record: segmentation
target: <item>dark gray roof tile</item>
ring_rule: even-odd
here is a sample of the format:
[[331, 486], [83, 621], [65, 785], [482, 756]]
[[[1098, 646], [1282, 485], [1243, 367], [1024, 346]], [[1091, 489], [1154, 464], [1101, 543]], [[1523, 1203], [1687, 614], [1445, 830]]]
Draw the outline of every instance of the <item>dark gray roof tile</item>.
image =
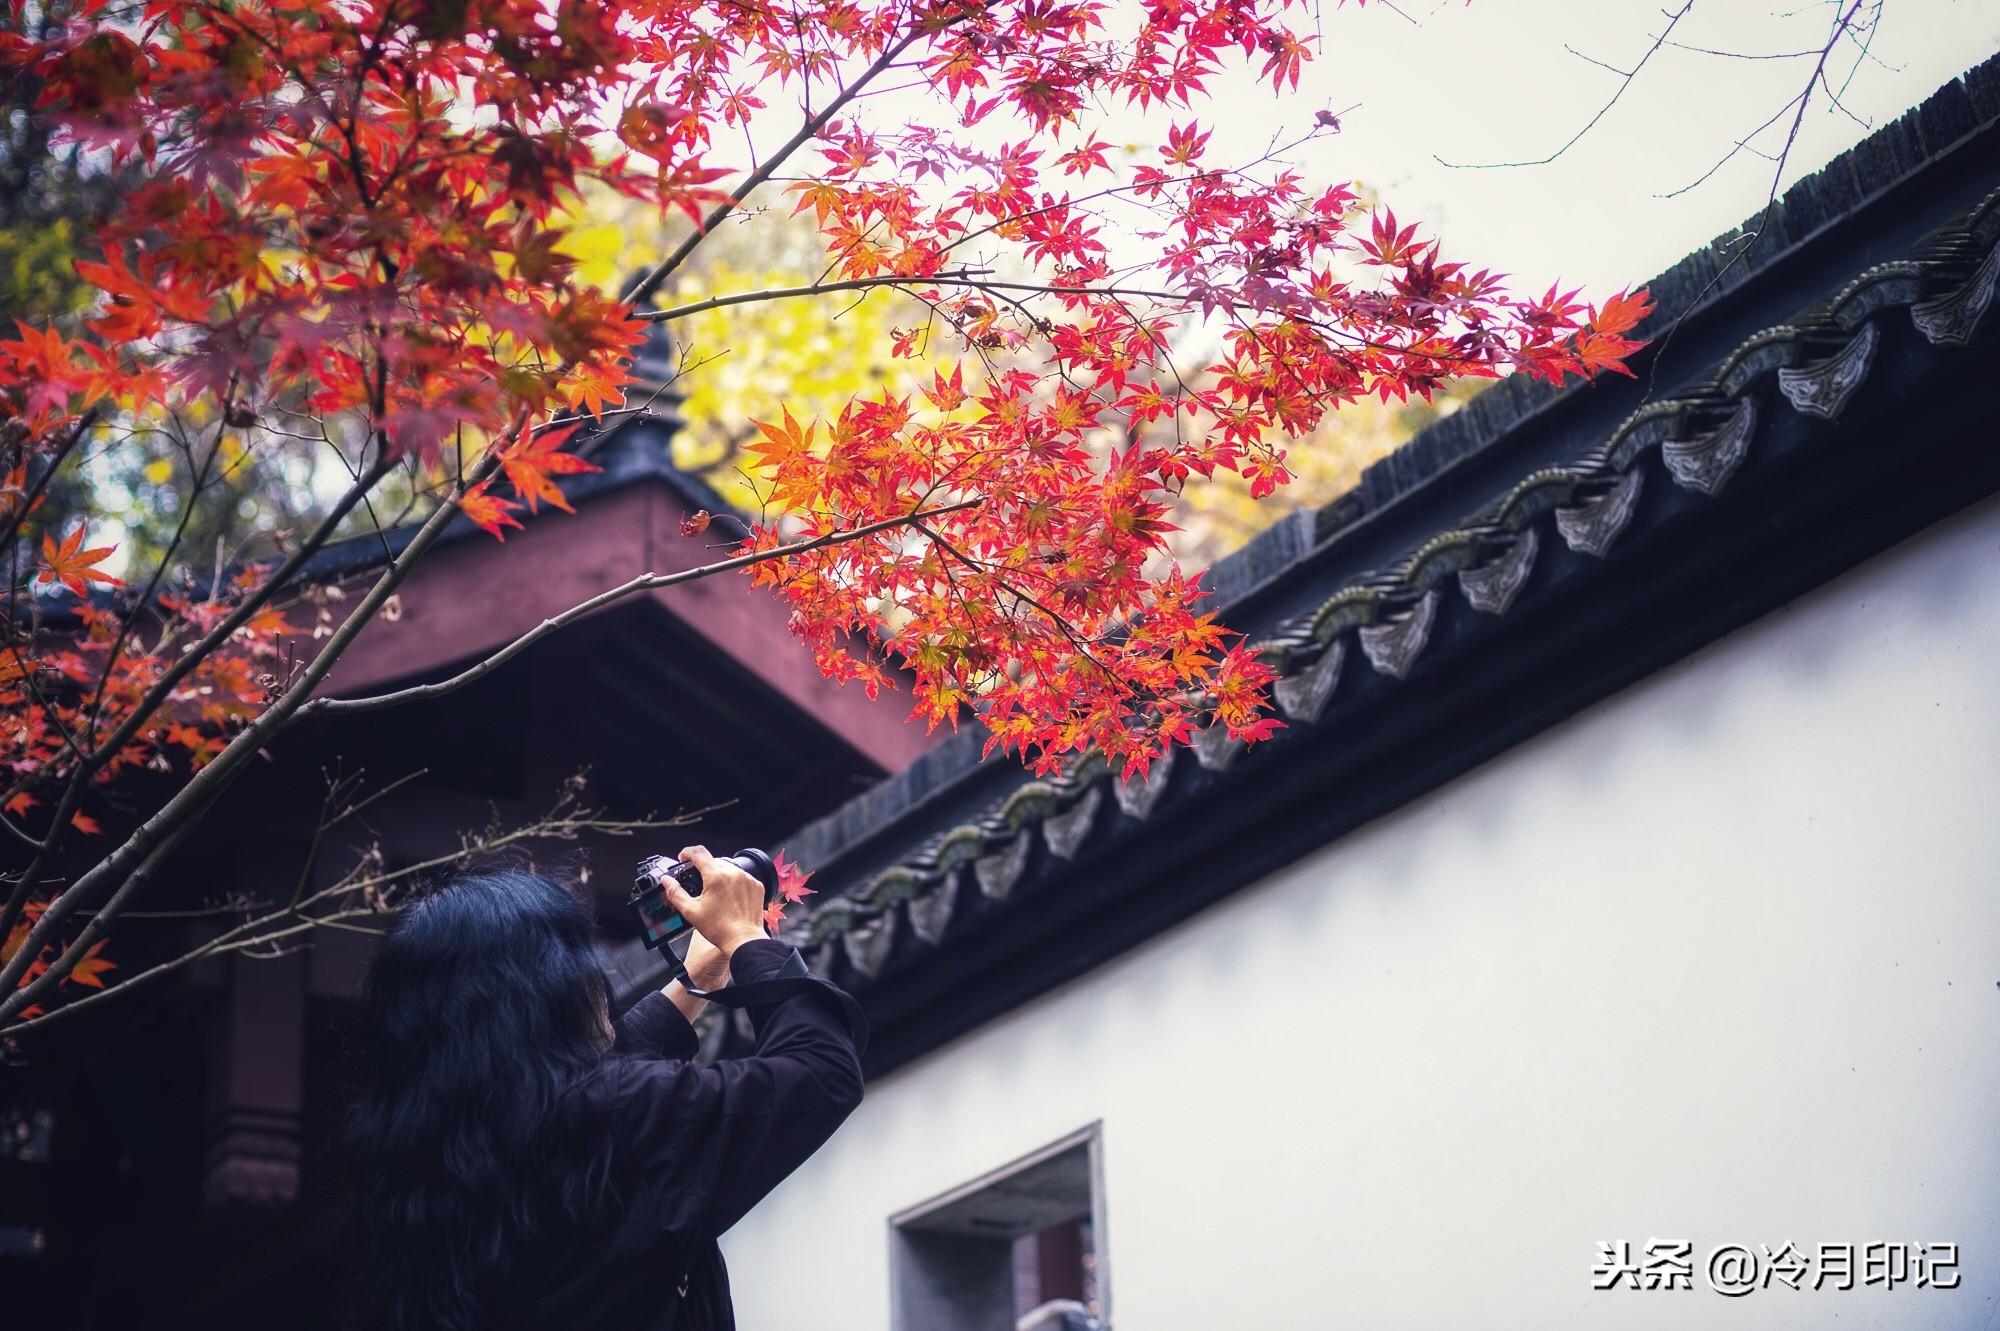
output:
[[[1643, 474], [1657, 448], [1669, 491], [1712, 497], [1726, 486], [1774, 415], [1834, 417], [1867, 385], [1883, 321], [1903, 319], [1928, 290], [1988, 307], [2000, 256], [1972, 269], [1967, 226], [1991, 201], [1960, 213], [1904, 251], [1898, 262], [1866, 270], [1712, 360], [1708, 372], [1632, 417], [1603, 427], [1556, 424], [1567, 462], [1532, 469], [1483, 517], [1441, 530], [1380, 571], [1353, 574], [1317, 603], [1257, 633], [1291, 686], [1280, 690], [1295, 728], [1314, 726], [1333, 689], [1306, 688], [1315, 661], [1325, 662], [1334, 687], [1350, 635], [1376, 674], [1398, 680], [1423, 667], [1421, 659], [1444, 597], [1463, 595], [1489, 615], [1506, 613], [1513, 598], [1463, 574], [1518, 561], [1522, 579], [1532, 567], [1536, 529], [1591, 557], [1608, 555], [1640, 512]], [[940, 836], [986, 847], [974, 866], [982, 894], [959, 894], [966, 910], [995, 910], [1035, 868], [1034, 845], [1045, 842], [1067, 857], [1107, 826], [1150, 815], [1165, 784], [1118, 791], [1121, 819], [1099, 818], [1102, 762], [1054, 780], [1030, 780], [1013, 764], [977, 763], [977, 733], [969, 731], [812, 827], [792, 844], [809, 866], [854, 856], [834, 877], [849, 883], [810, 916], [801, 933], [812, 940], [859, 931], [847, 951], [865, 981], [898, 964], [887, 949], [904, 893], [887, 890], [896, 874], [927, 884], [938, 878]], [[1356, 491], [1314, 513], [1295, 514], [1214, 567], [1209, 585], [1220, 603], [1295, 571], [1324, 543], [1496, 442], [1574, 391], [1507, 380], [1368, 470]], [[1963, 139], [1967, 107], [1980, 106], [1976, 89], [1958, 98], [1938, 97], [1788, 193], [1782, 204], [1788, 245], [1766, 237], [1719, 281], [1735, 241], [1728, 237], [1688, 258], [1662, 278], [1661, 304], [1709, 301], [1910, 173], [1925, 157]], [[1220, 780], [1242, 748], [1217, 732], [1196, 746], [1193, 782]], [[1844, 325], [1831, 321], [1828, 297], [1864, 291]], [[950, 926], [931, 904], [922, 933], [934, 941]], [[921, 827], [950, 829], [917, 844]]]
[[[1648, 284], [1657, 309], [1640, 332], [1655, 337], [1696, 308], [1714, 305], [1830, 226], [1837, 225], [1967, 135], [2000, 119], [2000, 57], [1994, 57], [1785, 193], [1774, 207], [1690, 254]], [[1224, 606], [1272, 580], [1385, 509], [1522, 432], [1524, 424], [1587, 389], [1577, 385], [1558, 387], [1515, 375], [1496, 384], [1365, 471], [1357, 488], [1309, 514], [1294, 515], [1213, 566], [1204, 580], [1214, 604]], [[949, 810], [973, 819], [982, 798], [999, 798], [1024, 778], [1011, 758], [979, 759], [986, 732], [974, 723], [891, 778], [798, 833], [788, 844], [807, 867], [914, 852], [899, 824], [950, 822]], [[1517, 497], [1521, 523], [1540, 521], [1550, 507], [1569, 503], [1575, 477], [1547, 468], [1523, 474]], [[1729, 388], [1740, 393], [1784, 364], [1822, 361], [1841, 344], [1794, 343], [1786, 334], [1772, 361]], [[1548, 432], [1578, 458], [1594, 448], [1593, 466], [1604, 465], [1605, 433], [1587, 437], [1565, 423]], [[1698, 383], [1681, 390], [1707, 409], [1717, 406]], [[1372, 613], [1341, 613], [1323, 624], [1371, 622]], [[1601, 485], [1576, 501], [1598, 500], [1606, 487]]]

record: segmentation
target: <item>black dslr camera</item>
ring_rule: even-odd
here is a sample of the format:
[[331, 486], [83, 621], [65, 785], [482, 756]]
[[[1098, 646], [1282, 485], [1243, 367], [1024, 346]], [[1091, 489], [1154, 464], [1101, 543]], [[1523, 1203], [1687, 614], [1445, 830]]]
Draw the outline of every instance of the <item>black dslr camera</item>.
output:
[[[704, 888], [697, 866], [665, 856], [652, 856], [639, 862], [633, 892], [627, 904], [640, 928], [645, 947], [656, 950], [665, 950], [668, 944], [686, 936], [693, 929], [667, 899], [663, 879], [672, 878], [691, 896], [699, 896]], [[760, 849], [750, 848], [725, 859], [748, 873], [764, 886], [766, 906], [780, 899], [779, 874], [770, 856]]]

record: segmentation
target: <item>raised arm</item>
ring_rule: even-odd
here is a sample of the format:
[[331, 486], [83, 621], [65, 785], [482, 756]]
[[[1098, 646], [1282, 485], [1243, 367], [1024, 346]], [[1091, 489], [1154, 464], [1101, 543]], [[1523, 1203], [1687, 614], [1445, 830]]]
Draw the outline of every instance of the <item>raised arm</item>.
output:
[[643, 1200], [634, 1219], [663, 1226], [686, 1240], [701, 1241], [723, 1233], [825, 1142], [860, 1102], [863, 1089], [859, 1055], [863, 1035], [851, 1015], [851, 1001], [830, 983], [811, 977], [797, 951], [774, 939], [757, 939], [739, 945], [732, 962], [733, 989], [775, 989], [779, 997], [749, 1009], [759, 1037], [755, 1054], [704, 1068], [692, 1064], [693, 1035], [665, 995], [649, 995], [621, 1022], [619, 1048], [630, 1055], [607, 1072], [620, 1130], [632, 1142]]

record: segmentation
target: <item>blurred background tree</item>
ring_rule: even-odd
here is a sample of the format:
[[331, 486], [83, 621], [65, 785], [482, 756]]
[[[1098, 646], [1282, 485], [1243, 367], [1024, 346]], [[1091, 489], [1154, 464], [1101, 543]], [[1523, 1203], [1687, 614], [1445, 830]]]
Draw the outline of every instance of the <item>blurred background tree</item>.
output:
[[[740, 449], [758, 436], [753, 420], [777, 421], [787, 408], [799, 419], [832, 418], [857, 394], [879, 388], [905, 395], [931, 379], [932, 358], [891, 358], [892, 330], [923, 325], [929, 313], [920, 302], [897, 291], [882, 290], [802, 299], [767, 300], [722, 307], [675, 321], [668, 328], [680, 355], [681, 375], [671, 387], [686, 396], [680, 411], [686, 424], [675, 440], [675, 465], [704, 478], [738, 508], [756, 513], [763, 501], [742, 466]], [[740, 212], [711, 237], [656, 300], [661, 306], [680, 306], [732, 294], [809, 285], [823, 277], [829, 266], [825, 246], [809, 215], [784, 218], [776, 208]], [[656, 209], [601, 188], [588, 192], [562, 248], [578, 260], [579, 277], [608, 293], [666, 256], [685, 234], [685, 226], [661, 222]]]
[[[896, 359], [883, 354], [897, 330], [924, 326], [930, 314], [919, 302], [899, 292], [879, 290], [858, 298], [850, 292], [811, 299], [752, 302], [714, 309], [670, 324], [680, 356], [683, 430], [675, 439], [675, 464], [706, 479], [735, 506], [757, 512], [762, 500], [743, 468], [740, 449], [758, 435], [752, 421], [777, 420], [786, 409], [800, 420], [831, 419], [854, 394], [881, 386], [896, 394], [914, 393], [946, 358]], [[1363, 471], [1432, 422], [1461, 408], [1487, 381], [1456, 381], [1427, 401], [1349, 403], [1288, 449], [1292, 482], [1264, 500], [1252, 499], [1249, 482], [1234, 473], [1190, 480], [1175, 509], [1171, 553], [1185, 570], [1206, 567], [1292, 511], [1327, 504], [1357, 484]], [[740, 214], [707, 242], [659, 303], [677, 306], [742, 292], [810, 285], [830, 267], [822, 240], [807, 216], [780, 219], [767, 209]], [[583, 279], [608, 292], [670, 251], [686, 231], [645, 205], [599, 188], [585, 197], [565, 246]]]
[[[31, 115], [42, 90], [41, 80], [28, 76], [9, 79], [0, 89], [0, 327], [11, 337], [16, 319], [36, 323], [76, 316], [95, 294], [74, 273], [75, 239], [116, 204], [120, 179], [100, 163], [86, 162], [78, 148], [52, 149], [53, 127], [48, 118]], [[0, 15], [0, 30], [32, 40], [45, 40], [66, 25], [80, 7], [76, 0], [12, 0]]]
[[1181, 529], [1169, 539], [1169, 550], [1184, 569], [1202, 568], [1233, 551], [1292, 511], [1323, 506], [1353, 488], [1369, 465], [1387, 455], [1431, 423], [1458, 410], [1491, 381], [1458, 379], [1425, 401], [1415, 398], [1400, 403], [1366, 399], [1350, 403], [1326, 418], [1313, 432], [1289, 443], [1285, 459], [1293, 480], [1262, 500], [1252, 498], [1249, 482], [1233, 472], [1205, 480], [1192, 478], [1176, 504], [1174, 520]]

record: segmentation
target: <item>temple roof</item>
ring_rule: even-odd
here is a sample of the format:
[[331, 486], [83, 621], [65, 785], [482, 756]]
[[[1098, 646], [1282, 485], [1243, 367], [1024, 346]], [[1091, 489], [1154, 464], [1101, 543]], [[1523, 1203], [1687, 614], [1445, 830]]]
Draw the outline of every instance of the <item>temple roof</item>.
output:
[[1280, 672], [1274, 703], [1287, 728], [1249, 749], [1217, 730], [1130, 783], [1088, 756], [1054, 779], [1032, 779], [1012, 760], [978, 760], [984, 737], [974, 726], [790, 839], [821, 893], [789, 932], [816, 967], [861, 994], [877, 1033], [869, 1070], [877, 1074], [1114, 955], [1308, 850], [1392, 809], [2000, 487], [2000, 460], [1967, 429], [1990, 413], [2000, 360], [1991, 313], [2000, 267], [2000, 59], [1975, 69], [1648, 285], [1657, 304], [1633, 377], [1556, 388], [1506, 379], [1369, 470], [1358, 489], [1323, 508], [1291, 515], [1212, 569], [1207, 583], [1222, 622], [1246, 633]]
[[[605, 424], [585, 428], [569, 451], [593, 463], [599, 470], [557, 476], [554, 481], [572, 506], [641, 483], [663, 486], [690, 511], [705, 509], [719, 519], [718, 537], [747, 535], [748, 524], [703, 477], [680, 469], [673, 460], [672, 441], [684, 424], [678, 412], [683, 396], [668, 387], [672, 369], [661, 364], [671, 353], [656, 344], [665, 341], [665, 324], [654, 323], [633, 365], [634, 383], [628, 390], [628, 408], [615, 410]], [[298, 573], [296, 582], [307, 584], [355, 576], [379, 566], [399, 553], [423, 526], [418, 519], [375, 533], [346, 537], [326, 547]], [[461, 515], [440, 536], [437, 544], [448, 544], [488, 535]], [[523, 510], [514, 515], [524, 524], [562, 511], [551, 507], [533, 513]]]

